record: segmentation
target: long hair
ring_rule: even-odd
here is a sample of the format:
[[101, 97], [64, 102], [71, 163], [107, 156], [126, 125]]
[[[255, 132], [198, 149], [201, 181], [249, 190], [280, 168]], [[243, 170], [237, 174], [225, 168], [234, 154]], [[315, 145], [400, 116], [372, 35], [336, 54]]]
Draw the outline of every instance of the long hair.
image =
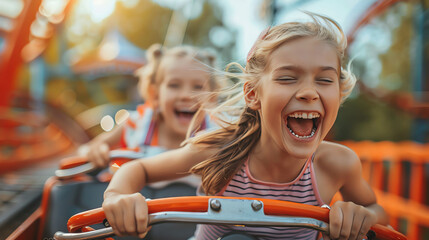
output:
[[[251, 109], [247, 106], [243, 107], [237, 106], [237, 102], [243, 99], [243, 91], [239, 91], [235, 96], [229, 99], [214, 110], [212, 114], [216, 116], [221, 116], [221, 113], [227, 111], [240, 112], [239, 117], [235, 120], [223, 120], [221, 126], [223, 127], [215, 131], [202, 134], [187, 140], [187, 142], [202, 148], [213, 148], [218, 150], [214, 155], [191, 168], [191, 172], [202, 176], [202, 187], [206, 194], [213, 195], [221, 191], [224, 186], [228, 183], [235, 173], [248, 157], [251, 151], [259, 140], [261, 133], [261, 123], [259, 112]], [[257, 89], [260, 83], [259, 81], [267, 65], [270, 54], [282, 45], [293, 40], [308, 37], [313, 37], [331, 44], [336, 49], [340, 66], [343, 60], [344, 54], [347, 43], [345, 35], [339, 25], [333, 20], [329, 18], [315, 14], [307, 13], [313, 20], [309, 22], [291, 22], [282, 24], [271, 28], [263, 37], [258, 39], [248, 56], [248, 61], [244, 69], [239, 64], [233, 63], [228, 66], [236, 66], [242, 70], [242, 74], [235, 74], [226, 72], [226, 75], [236, 77], [241, 80], [231, 92], [235, 92], [246, 82], [251, 89]], [[353, 74], [349, 73], [350, 64], [347, 70], [340, 68], [340, 85], [341, 103], [345, 100], [353, 89], [356, 80]]]

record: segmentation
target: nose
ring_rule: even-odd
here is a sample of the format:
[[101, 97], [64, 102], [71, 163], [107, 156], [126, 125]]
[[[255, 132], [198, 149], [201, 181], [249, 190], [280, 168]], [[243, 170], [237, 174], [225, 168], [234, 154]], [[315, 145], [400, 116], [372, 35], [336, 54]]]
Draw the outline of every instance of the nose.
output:
[[296, 95], [296, 99], [303, 101], [311, 102], [316, 100], [319, 99], [319, 95], [315, 88], [311, 86], [304, 86], [297, 91]]
[[183, 100], [190, 100], [194, 97], [195, 93], [195, 91], [192, 91], [194, 90], [188, 87], [186, 87], [184, 88], [180, 91], [180, 98]]

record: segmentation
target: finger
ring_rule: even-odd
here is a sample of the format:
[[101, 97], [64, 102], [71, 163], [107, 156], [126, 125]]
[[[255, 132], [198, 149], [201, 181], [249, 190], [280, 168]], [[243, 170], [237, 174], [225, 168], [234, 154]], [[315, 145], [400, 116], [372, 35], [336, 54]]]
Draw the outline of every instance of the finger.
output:
[[144, 238], [147, 234], [149, 232], [144, 232], [146, 233], [142, 233], [137, 236], [140, 238]]
[[[129, 235], [136, 235], [137, 233], [135, 215], [135, 205], [133, 202], [129, 202], [129, 204], [127, 204], [127, 207], [124, 207], [124, 212], [123, 216], [124, 228], [128, 236]], [[134, 201], [134, 199], [130, 199], [127, 201]]]
[[359, 240], [366, 239], [366, 233], [368, 232], [363, 231], [361, 227], [358, 233], [358, 235], [356, 239], [361, 239]]
[[103, 163], [103, 166], [106, 166], [108, 163], [110, 159], [110, 155], [109, 154], [110, 150], [108, 145], [106, 144], [102, 144], [100, 147], [100, 152]]
[[122, 207], [115, 207], [113, 210], [114, 216], [115, 218], [116, 228], [119, 233], [116, 235], [121, 236], [127, 231], [125, 231], [123, 217], [124, 213], [123, 212]]
[[354, 216], [354, 212], [351, 205], [346, 203], [344, 207], [343, 209], [342, 207], [343, 219], [340, 234], [340, 239], [349, 239], [350, 234], [353, 224]]
[[109, 224], [113, 229], [115, 232], [116, 227], [116, 223], [114, 219], [115, 219], [113, 215], [110, 210], [108, 210], [103, 204], [103, 207], [102, 207], [105, 214], [107, 220]]
[[103, 210], [105, 213], [106, 218], [108, 221], [113, 230], [115, 235], [119, 236], [121, 235], [119, 229], [118, 230], [118, 225], [116, 220], [118, 219], [115, 215], [114, 208], [113, 208], [108, 205], [103, 204], [102, 206]]
[[101, 147], [102, 146], [98, 147], [98, 150], [97, 148], [95, 152], [94, 150], [94, 163], [98, 168], [106, 166], [104, 165], [104, 161], [102, 155]]
[[364, 232], [362, 237], [361, 234], [362, 236], [361, 230], [362, 224], [365, 218], [363, 214], [355, 214], [353, 219], [353, 223], [351, 229], [349, 239], [358, 239], [362, 240], [365, 235], [365, 233]]
[[93, 165], [97, 164], [95, 162], [94, 149], [90, 150], [87, 154], [87, 157], [89, 162], [95, 164]]
[[144, 238], [148, 233], [151, 229], [153, 227], [149, 226], [146, 230], [146, 232], [144, 233], [139, 234], [138, 237], [140, 238]]
[[329, 214], [329, 234], [330, 238], [334, 239], [338, 239], [340, 236], [340, 231], [342, 226], [343, 218], [343, 214], [341, 208], [337, 207], [334, 205], [330, 211]]
[[364, 236], [365, 238], [366, 236], [366, 235], [369, 231], [373, 223], [366, 218], [365, 218], [362, 224], [360, 231], [360, 235]]
[[142, 200], [143, 201], [138, 201], [136, 202], [135, 211], [136, 220], [137, 232], [140, 234], [146, 233], [148, 230], [148, 225], [147, 227], [148, 221], [148, 213], [147, 204], [143, 197]]

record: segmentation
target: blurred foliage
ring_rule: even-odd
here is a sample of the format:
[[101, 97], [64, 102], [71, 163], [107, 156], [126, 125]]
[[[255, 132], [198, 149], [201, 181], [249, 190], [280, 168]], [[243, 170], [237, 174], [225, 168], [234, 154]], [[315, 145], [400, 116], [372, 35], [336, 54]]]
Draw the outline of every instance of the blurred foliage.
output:
[[[225, 61], [229, 62], [232, 57], [232, 49], [234, 48], [235, 44], [236, 33], [226, 27], [228, 26], [223, 22], [223, 14], [221, 9], [215, 1], [204, 1], [202, 11], [200, 15], [196, 18], [189, 21], [185, 36], [184, 42], [187, 44], [204, 47], [209, 47], [215, 49], [220, 56]], [[210, 39], [210, 31], [216, 26], [223, 28], [229, 34], [232, 40], [224, 46], [218, 47], [213, 43], [214, 39]]]
[[[124, 6], [121, 2], [117, 2], [115, 10], [110, 17], [99, 23], [92, 22], [89, 14], [77, 13], [72, 11], [66, 23], [67, 35], [69, 46], [84, 45], [86, 52], [90, 52], [99, 45], [105, 34], [113, 29], [117, 30], [121, 33], [131, 42], [142, 49], [146, 49], [151, 45], [155, 43], [164, 43], [165, 38], [170, 21], [173, 13], [173, 9], [162, 6], [150, 0], [139, 0], [137, 5], [131, 8]], [[183, 44], [193, 45], [200, 47], [207, 47], [215, 49], [222, 59], [226, 60], [231, 58], [231, 49], [235, 46], [235, 41], [230, 41], [228, 44], [221, 47], [217, 47], [210, 38], [210, 31], [215, 27], [220, 27], [227, 32], [233, 40], [236, 34], [223, 23], [223, 13], [216, 1], [202, 0], [202, 10], [200, 14], [193, 19], [189, 20], [186, 30]]]
[[381, 17], [383, 21], [389, 22], [390, 18], [400, 22], [399, 26], [391, 29], [392, 41], [389, 50], [379, 56], [383, 67], [380, 76], [380, 82], [382, 86], [391, 86], [402, 91], [410, 91], [412, 88], [412, 69], [411, 65], [414, 56], [412, 55], [415, 45], [412, 43], [415, 36], [414, 20], [414, 5], [410, 3], [402, 3], [402, 5], [397, 5], [388, 10], [385, 15]]
[[395, 4], [379, 16], [371, 20], [371, 22], [360, 29], [354, 42], [349, 46], [351, 58], [355, 58], [353, 61], [353, 69], [356, 75], [360, 77], [365, 85], [370, 88], [392, 91], [410, 91], [412, 87], [414, 65], [410, 64], [414, 61], [416, 47], [415, 42], [416, 33], [415, 32], [415, 3], [405, 2], [400, 2]]
[[72, 11], [77, 8], [75, 3], [74, 9], [69, 13], [64, 23], [64, 32], [66, 35], [65, 39], [70, 49], [79, 45], [84, 47], [87, 51], [89, 51], [97, 47], [102, 40], [104, 35], [108, 29], [108, 25], [106, 21], [103, 21], [99, 23], [96, 23], [92, 21], [90, 14], [86, 13], [82, 13], [78, 11]]
[[141, 0], [134, 8], [127, 8], [119, 3], [115, 11], [111, 17], [110, 20], [128, 40], [143, 49], [147, 49], [151, 45], [155, 43], [163, 43], [173, 10], [163, 7], [149, 0]]
[[415, 42], [416, 34], [415, 21], [416, 1], [396, 3], [379, 16], [375, 18], [367, 25], [361, 28], [358, 34], [361, 39], [352, 43], [351, 48], [352, 58], [357, 57], [353, 62], [353, 71], [357, 76], [360, 82], [367, 87], [354, 90], [354, 95], [358, 96], [346, 101], [340, 110], [333, 132], [336, 140], [372, 140], [377, 141], [386, 140], [397, 141], [410, 139], [413, 125], [413, 116], [384, 101], [385, 97], [396, 92], [407, 92], [412, 95], [415, 66], [413, 66], [416, 48]]
[[377, 100], [368, 98], [367, 96], [361, 95], [359, 97], [348, 99], [340, 109], [336, 122], [333, 128], [333, 132], [335, 136], [335, 140], [356, 140], [354, 141], [367, 140], [380, 141], [385, 140], [398, 141], [410, 139], [411, 133], [412, 117], [405, 113]]

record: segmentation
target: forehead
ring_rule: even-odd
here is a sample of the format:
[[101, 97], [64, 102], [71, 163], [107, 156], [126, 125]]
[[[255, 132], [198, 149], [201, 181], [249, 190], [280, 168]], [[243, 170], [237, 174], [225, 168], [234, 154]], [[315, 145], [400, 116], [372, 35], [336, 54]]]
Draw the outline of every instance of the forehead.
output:
[[175, 57], [167, 56], [163, 61], [161, 66], [165, 75], [169, 75], [179, 77], [187, 76], [189, 78], [205, 78], [209, 79], [210, 74], [206, 66], [189, 56], [181, 57]]
[[284, 43], [280, 47], [273, 51], [268, 60], [268, 64], [267, 69], [271, 70], [287, 65], [291, 65], [303, 68], [316, 68], [328, 66], [332, 67], [338, 70], [339, 65], [339, 61], [336, 49], [330, 44], [326, 42], [314, 38], [308, 37], [310, 38], [303, 38], [297, 39]]

